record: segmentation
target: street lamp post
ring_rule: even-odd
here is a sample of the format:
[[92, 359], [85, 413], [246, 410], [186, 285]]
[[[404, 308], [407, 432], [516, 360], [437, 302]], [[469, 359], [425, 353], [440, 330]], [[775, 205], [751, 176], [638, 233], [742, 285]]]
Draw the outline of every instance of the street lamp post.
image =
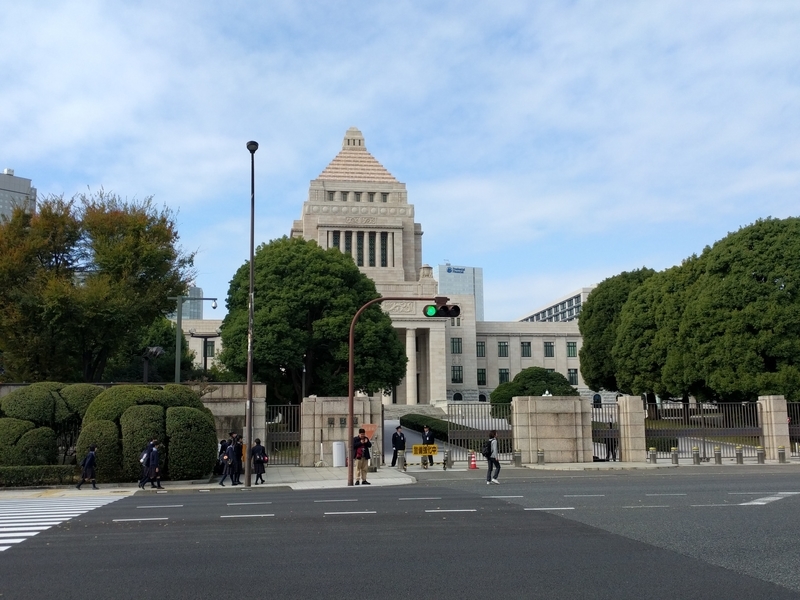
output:
[[168, 297], [168, 300], [177, 300], [176, 319], [176, 345], [175, 368], [175, 383], [180, 383], [181, 346], [181, 338], [183, 337], [182, 328], [182, 305], [184, 301], [212, 301], [212, 309], [217, 309], [217, 298], [200, 298], [183, 295], [179, 295], [174, 297]]
[[[249, 141], [246, 146], [251, 155], [251, 186], [250, 209], [250, 236], [249, 259], [249, 281], [247, 359], [246, 403], [245, 444], [248, 449], [252, 447], [253, 407], [253, 339], [254, 317], [254, 223], [255, 201], [254, 168], [254, 156], [259, 146], [256, 141]], [[249, 488], [251, 484], [251, 467], [250, 460], [245, 461], [245, 487]]]

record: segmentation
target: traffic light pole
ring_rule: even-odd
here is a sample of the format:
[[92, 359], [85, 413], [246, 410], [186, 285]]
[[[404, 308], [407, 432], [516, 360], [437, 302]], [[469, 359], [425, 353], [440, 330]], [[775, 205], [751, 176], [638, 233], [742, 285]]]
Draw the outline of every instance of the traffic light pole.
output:
[[381, 297], [370, 301], [363, 305], [356, 313], [351, 322], [349, 333], [349, 366], [348, 377], [349, 381], [348, 400], [347, 432], [348, 437], [346, 445], [348, 456], [347, 463], [348, 467], [347, 486], [354, 486], [352, 448], [352, 441], [354, 417], [354, 354], [355, 326], [362, 313], [371, 305], [385, 301], [422, 301], [435, 302], [437, 306], [445, 305], [449, 301], [449, 297], [439, 296], [435, 297]]

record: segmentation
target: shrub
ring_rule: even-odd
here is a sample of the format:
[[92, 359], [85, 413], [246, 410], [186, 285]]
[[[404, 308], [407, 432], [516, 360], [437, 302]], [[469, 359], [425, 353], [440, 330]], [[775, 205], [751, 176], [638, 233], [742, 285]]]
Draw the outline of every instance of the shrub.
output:
[[22, 466], [45, 465], [52, 465], [57, 463], [57, 443], [56, 434], [50, 427], [40, 427], [28, 431], [22, 435], [16, 445], [16, 465]]
[[[36, 426], [53, 426], [55, 423], [57, 391], [62, 388], [63, 384], [52, 382], [39, 382], [18, 389], [5, 396], [2, 400], [2, 409], [6, 416], [33, 422]], [[59, 410], [59, 415], [62, 419], [69, 415], [63, 415], [63, 410]]]
[[184, 480], [201, 478], [210, 474], [216, 461], [217, 449], [216, 433], [213, 420], [209, 421], [208, 414], [203, 411], [188, 407], [173, 407], [166, 410], [166, 431], [170, 442], [168, 470], [170, 478], [177, 480]]
[[85, 457], [91, 444], [97, 444], [97, 480], [105, 482], [120, 481], [122, 474], [122, 457], [117, 426], [115, 422], [108, 420], [97, 420], [84, 424], [77, 443], [77, 456], [79, 462]]
[[81, 383], [64, 386], [60, 391], [61, 396], [70, 410], [82, 419], [91, 403], [98, 395], [104, 391], [104, 388], [96, 385]]
[[419, 414], [407, 414], [401, 417], [400, 422], [401, 426], [420, 432], [426, 424], [433, 433], [434, 438], [446, 442], [448, 439], [448, 422], [437, 418]]
[[0, 467], [0, 487], [16, 487], [50, 485], [60, 485], [74, 483], [79, 477], [74, 466], [48, 465], [38, 466], [8, 466]]
[[[142, 451], [152, 438], [156, 437], [162, 442], [166, 441], [165, 430], [165, 411], [163, 407], [156, 405], [141, 405], [128, 408], [122, 416], [120, 421], [122, 436], [122, 462], [123, 476], [128, 480], [137, 480], [141, 472], [141, 465], [139, 461]], [[159, 462], [162, 467], [166, 464], [166, 451], [159, 450]]]
[[132, 406], [139, 404], [164, 404], [163, 391], [146, 386], [120, 385], [105, 390], [93, 400], [86, 411], [84, 418], [84, 427], [89, 423], [99, 420], [106, 420], [118, 423], [124, 412]]
[[0, 466], [9, 466], [17, 464], [18, 456], [17, 442], [27, 432], [35, 428], [35, 424], [29, 421], [12, 418], [2, 418], [0, 421]]
[[[187, 386], [173, 383], [164, 386], [164, 391], [175, 399], [171, 406], [178, 406], [189, 407], [201, 410], [205, 407], [201, 400], [201, 395]], [[169, 406], [164, 407], [169, 409]]]

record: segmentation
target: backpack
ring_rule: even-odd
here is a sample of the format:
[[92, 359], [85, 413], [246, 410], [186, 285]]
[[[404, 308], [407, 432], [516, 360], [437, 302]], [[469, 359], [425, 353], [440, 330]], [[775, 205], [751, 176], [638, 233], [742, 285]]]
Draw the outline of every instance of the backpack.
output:
[[148, 466], [149, 458], [149, 454], [148, 449], [144, 450], [139, 460], [140, 464], [145, 465], [143, 466]]
[[492, 453], [492, 443], [491, 445], [492, 440], [491, 439], [487, 439], [484, 443], [484, 444], [481, 451], [482, 455], [487, 459], [491, 457]]

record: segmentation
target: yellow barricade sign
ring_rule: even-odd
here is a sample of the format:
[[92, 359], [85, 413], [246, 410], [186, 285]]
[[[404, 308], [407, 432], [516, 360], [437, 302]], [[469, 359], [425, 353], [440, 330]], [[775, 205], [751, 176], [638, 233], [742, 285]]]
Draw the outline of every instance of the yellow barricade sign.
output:
[[412, 454], [415, 456], [430, 456], [434, 455], [438, 453], [438, 449], [437, 445], [433, 444], [434, 445], [412, 445]]

